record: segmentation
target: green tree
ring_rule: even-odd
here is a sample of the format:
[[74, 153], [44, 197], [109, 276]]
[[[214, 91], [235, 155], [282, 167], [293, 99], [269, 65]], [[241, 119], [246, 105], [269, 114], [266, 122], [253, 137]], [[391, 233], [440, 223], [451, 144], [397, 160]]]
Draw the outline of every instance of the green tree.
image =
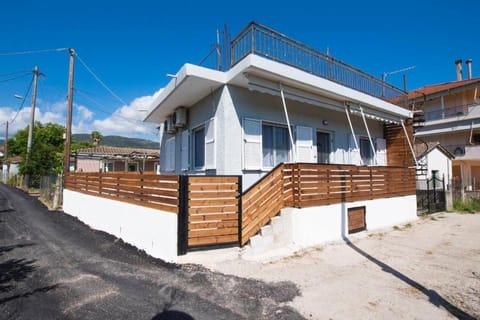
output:
[[103, 137], [99, 131], [92, 131], [91, 134], [91, 139], [93, 146], [99, 146], [101, 141], [103, 138]]
[[41, 176], [48, 175], [52, 173], [59, 173], [63, 170], [63, 165], [64, 142], [63, 135], [65, 131], [64, 127], [60, 125], [52, 123], [43, 124], [39, 122], [35, 122], [30, 156], [27, 163], [26, 150], [28, 135], [28, 126], [24, 129], [17, 132], [9, 141], [9, 153], [13, 156], [19, 156], [23, 159], [19, 165], [19, 171], [21, 175], [29, 174], [32, 186], [36, 186], [39, 182]]

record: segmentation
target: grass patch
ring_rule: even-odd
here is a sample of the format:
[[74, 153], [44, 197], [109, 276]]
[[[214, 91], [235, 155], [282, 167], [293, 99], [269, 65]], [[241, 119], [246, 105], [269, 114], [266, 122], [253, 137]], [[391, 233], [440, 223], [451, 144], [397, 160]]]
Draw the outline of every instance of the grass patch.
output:
[[461, 213], [471, 213], [471, 214], [475, 213], [480, 212], [480, 199], [477, 199], [473, 198], [468, 200], [462, 201], [455, 201], [453, 204], [453, 208], [457, 211]]
[[394, 228], [392, 229], [397, 231], [402, 229], [398, 226], [394, 225], [393, 227]]

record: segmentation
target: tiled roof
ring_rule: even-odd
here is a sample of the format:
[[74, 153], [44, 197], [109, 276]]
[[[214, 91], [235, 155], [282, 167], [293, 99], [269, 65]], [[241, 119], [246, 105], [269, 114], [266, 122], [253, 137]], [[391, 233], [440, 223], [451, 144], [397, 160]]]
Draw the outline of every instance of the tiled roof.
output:
[[455, 159], [455, 156], [439, 143], [437, 142], [429, 142], [425, 143], [418, 143], [414, 145], [414, 150], [416, 158], [419, 159], [434, 149], [437, 148], [441, 151], [451, 159]]
[[446, 91], [476, 83], [480, 84], [480, 78], [472, 78], [474, 79], [463, 80], [444, 83], [426, 86], [420, 88], [415, 90], [410, 91], [408, 95], [408, 99], [410, 100], [444, 91]]
[[79, 154], [85, 155], [100, 156], [109, 156], [124, 155], [141, 154], [141, 155], [145, 154], [148, 156], [159, 156], [159, 149], [153, 149], [131, 148], [118, 147], [102, 146], [98, 146], [98, 147], [79, 149], [75, 151]]

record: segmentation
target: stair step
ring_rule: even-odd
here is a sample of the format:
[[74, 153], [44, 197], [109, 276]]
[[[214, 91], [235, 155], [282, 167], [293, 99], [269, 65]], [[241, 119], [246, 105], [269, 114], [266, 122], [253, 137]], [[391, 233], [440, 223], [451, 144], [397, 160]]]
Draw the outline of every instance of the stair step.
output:
[[257, 235], [256, 235], [251, 238], [250, 239], [250, 245], [253, 249], [260, 250], [267, 249], [268, 247], [273, 245], [274, 241], [274, 236], [272, 235], [265, 236]]
[[274, 234], [273, 233], [273, 229], [271, 225], [266, 225], [261, 228], [260, 233], [262, 236], [266, 236]]

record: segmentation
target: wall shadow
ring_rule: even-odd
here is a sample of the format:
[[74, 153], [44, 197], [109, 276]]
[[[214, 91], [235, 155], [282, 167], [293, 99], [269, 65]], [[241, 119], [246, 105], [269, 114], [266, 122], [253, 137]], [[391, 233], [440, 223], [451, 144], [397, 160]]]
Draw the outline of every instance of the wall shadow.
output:
[[344, 237], [344, 241], [348, 246], [359, 254], [366, 258], [373, 263], [380, 267], [384, 272], [388, 273], [402, 281], [421, 292], [423, 294], [428, 297], [430, 303], [438, 307], [442, 307], [446, 309], [450, 314], [460, 319], [473, 320], [477, 319], [475, 317], [460, 309], [445, 299], [439, 294], [434, 290], [430, 290], [414, 280], [410, 278], [383, 262], [377, 259], [361, 249], [352, 243], [348, 238]]

